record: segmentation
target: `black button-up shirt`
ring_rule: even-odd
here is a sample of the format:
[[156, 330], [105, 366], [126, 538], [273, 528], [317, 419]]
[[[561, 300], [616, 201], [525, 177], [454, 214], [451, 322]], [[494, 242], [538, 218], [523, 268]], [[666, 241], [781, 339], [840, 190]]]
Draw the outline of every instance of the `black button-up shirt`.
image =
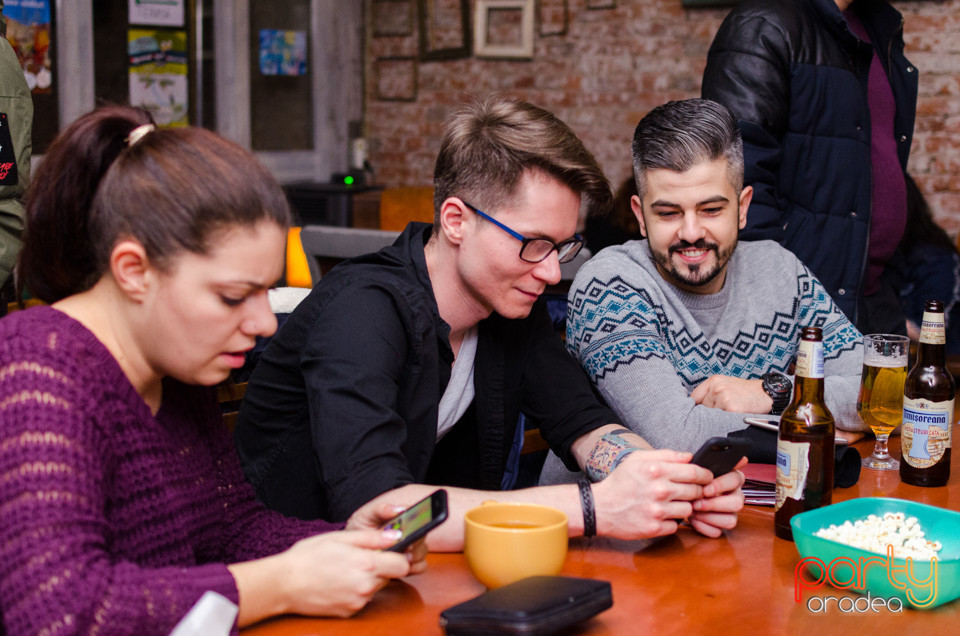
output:
[[432, 227], [412, 222], [394, 244], [376, 253], [348, 261], [333, 269], [298, 307], [269, 344], [251, 378], [238, 418], [236, 440], [247, 476], [266, 505], [293, 516], [342, 520], [375, 496], [410, 483], [430, 483], [492, 490], [499, 489], [521, 410], [541, 430], [541, 434], [571, 469], [578, 469], [569, 449], [574, 441], [595, 428], [616, 421], [614, 413], [598, 402], [583, 371], [565, 350], [548, 317], [545, 303], [539, 299], [527, 319], [509, 320], [494, 314], [480, 323], [474, 371], [476, 396], [473, 405], [441, 442], [437, 442], [438, 405], [449, 380], [454, 356], [449, 344], [449, 327], [440, 317], [423, 254]]

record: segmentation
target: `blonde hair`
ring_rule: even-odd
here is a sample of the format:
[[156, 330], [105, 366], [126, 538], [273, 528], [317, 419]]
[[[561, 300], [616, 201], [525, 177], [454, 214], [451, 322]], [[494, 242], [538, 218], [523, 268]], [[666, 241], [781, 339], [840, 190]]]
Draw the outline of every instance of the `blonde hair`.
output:
[[434, 173], [434, 194], [435, 224], [439, 224], [439, 212], [443, 201], [452, 196], [460, 196], [485, 210], [497, 210], [513, 196], [524, 173], [529, 170], [541, 170], [581, 195], [583, 208], [589, 213], [607, 210], [611, 204], [610, 186], [596, 160], [570, 128], [549, 111], [520, 100], [501, 96], [492, 96], [461, 108], [447, 122]]

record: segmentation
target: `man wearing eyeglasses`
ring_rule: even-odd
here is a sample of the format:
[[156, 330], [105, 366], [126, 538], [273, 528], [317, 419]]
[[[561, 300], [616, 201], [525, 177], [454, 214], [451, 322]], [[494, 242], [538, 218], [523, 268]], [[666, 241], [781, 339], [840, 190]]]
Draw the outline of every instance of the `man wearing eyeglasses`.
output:
[[[492, 98], [459, 111], [448, 121], [435, 169], [435, 224], [410, 224], [393, 246], [338, 266], [317, 285], [268, 346], [251, 379], [237, 424], [237, 441], [247, 475], [266, 504], [290, 515], [345, 520], [365, 502], [389, 492], [391, 501], [416, 502], [440, 485], [448, 488], [451, 520], [430, 534], [428, 545], [436, 551], [462, 548], [464, 511], [486, 500], [542, 502], [566, 511], [572, 535], [605, 534], [629, 539], [673, 533], [682, 519], [710, 537], [734, 526], [742, 501], [742, 475], [736, 471], [717, 478], [689, 462], [689, 453], [650, 449], [642, 439], [617, 424], [613, 413], [599, 404], [583, 372], [565, 351], [540, 298], [547, 286], [560, 281], [559, 263], [575, 258], [583, 243], [576, 231], [581, 208], [591, 211], [609, 204], [609, 186], [594, 158], [565, 124], [543, 109], [511, 99]], [[585, 470], [591, 482], [489, 494], [506, 485], [504, 475], [521, 412], [538, 426], [544, 438], [569, 467]]]

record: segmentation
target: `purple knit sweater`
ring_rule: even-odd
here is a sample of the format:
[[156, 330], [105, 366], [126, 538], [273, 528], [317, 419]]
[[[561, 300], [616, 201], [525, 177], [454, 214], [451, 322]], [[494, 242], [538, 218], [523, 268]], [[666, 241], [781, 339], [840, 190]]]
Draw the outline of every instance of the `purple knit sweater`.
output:
[[230, 435], [222, 423], [212, 390], [166, 380], [162, 407], [154, 417], [105, 347], [84, 326], [53, 308], [41, 307], [14, 313], [0, 321], [0, 611], [7, 634], [70, 633], [127, 634], [168, 633], [207, 589], [238, 602], [237, 585], [225, 565], [281, 552], [298, 539], [340, 526], [288, 519], [261, 506], [243, 477]]

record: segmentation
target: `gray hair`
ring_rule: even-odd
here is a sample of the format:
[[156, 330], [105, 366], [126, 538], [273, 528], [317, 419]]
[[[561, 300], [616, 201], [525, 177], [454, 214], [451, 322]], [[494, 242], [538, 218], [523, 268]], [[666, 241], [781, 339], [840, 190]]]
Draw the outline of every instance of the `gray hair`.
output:
[[722, 158], [726, 159], [728, 166], [728, 176], [738, 196], [743, 188], [744, 165], [742, 140], [735, 116], [724, 106], [709, 99], [690, 99], [679, 101], [670, 101], [652, 110], [640, 121], [635, 130], [632, 145], [634, 174], [640, 199], [646, 194], [646, 172], [655, 169], [665, 169], [677, 172], [685, 172], [697, 164]]

